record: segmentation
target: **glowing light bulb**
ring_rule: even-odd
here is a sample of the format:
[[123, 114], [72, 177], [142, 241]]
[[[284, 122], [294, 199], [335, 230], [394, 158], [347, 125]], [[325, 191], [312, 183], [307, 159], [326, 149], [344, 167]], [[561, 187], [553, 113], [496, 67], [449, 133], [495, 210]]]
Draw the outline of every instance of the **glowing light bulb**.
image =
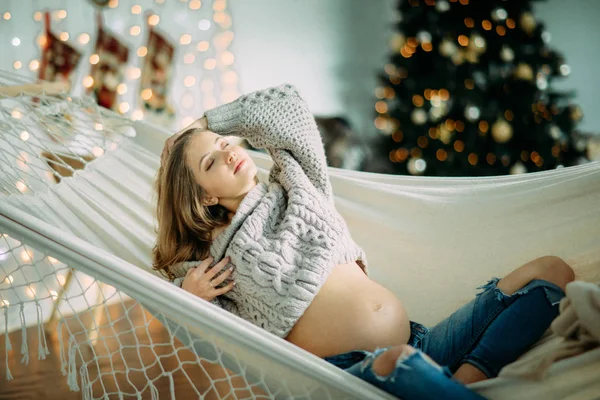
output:
[[184, 56], [184, 63], [186, 64], [190, 64], [194, 63], [195, 59], [195, 57], [193, 53], [186, 53]]
[[98, 146], [92, 148], [92, 153], [95, 157], [99, 157], [103, 155], [104, 154], [104, 150], [100, 147], [96, 147]]
[[130, 33], [132, 36], [136, 36], [140, 34], [141, 32], [141, 27], [136, 25], [137, 26], [132, 26], [130, 29]]
[[93, 64], [97, 64], [99, 61], [99, 55], [97, 54], [92, 54], [89, 59], [90, 63]]
[[187, 45], [191, 43], [191, 35], [187, 34], [182, 34], [180, 38], [180, 44], [185, 45]]
[[90, 76], [86, 76], [85, 78], [84, 76], [83, 83], [84, 87], [89, 88], [93, 86], [94, 84], [94, 79]]
[[13, 64], [14, 69], [18, 70], [22, 67], [22, 63], [19, 61], [15, 61]]
[[143, 118], [143, 114], [142, 110], [138, 109], [137, 109], [135, 110], [134, 110], [131, 116], [132, 120], [136, 121], [138, 120], [142, 120]]
[[142, 99], [147, 101], [148, 99], [149, 101], [152, 96], [152, 89], [148, 88], [142, 90], [141, 95]]
[[206, 31], [206, 30], [210, 29], [211, 22], [208, 20], [204, 19], [200, 21], [199, 20], [198, 29]]
[[139, 68], [131, 67], [129, 68], [127, 73], [128, 77], [128, 78], [132, 80], [137, 79], [141, 76], [141, 71]]
[[13, 109], [11, 112], [11, 116], [16, 119], [21, 119], [23, 114], [22, 113], [21, 111], [17, 109]]
[[208, 50], [209, 46], [209, 42], [207, 41], [202, 41], [197, 44], [196, 48], [199, 52], [203, 52], [207, 50]]
[[88, 43], [90, 39], [90, 35], [86, 33], [83, 33], [79, 35], [78, 39], [79, 43], [83, 44], [87, 44]]
[[39, 61], [37, 60], [31, 60], [29, 64], [29, 68], [31, 71], [35, 71], [39, 69]]
[[38, 45], [41, 47], [45, 47], [47, 45], [48, 41], [47, 37], [44, 35], [40, 35], [37, 40]]
[[125, 113], [129, 111], [130, 107], [129, 103], [125, 102], [123, 102], [119, 104], [119, 110], [121, 113]]
[[210, 59], [205, 60], [204, 64], [204, 68], [208, 70], [211, 70], [215, 68], [216, 66], [216, 60], [212, 58], [208, 58]]
[[20, 45], [21, 43], [21, 42], [20, 38], [16, 37], [12, 37], [14, 38], [11, 40], [12, 45], [15, 46], [15, 47]]
[[234, 56], [233, 53], [226, 51], [221, 56], [222, 63], [225, 65], [229, 65], [233, 64], [234, 60]]
[[156, 26], [160, 21], [160, 16], [155, 14], [152, 14], [148, 19], [148, 24], [152, 26]]
[[184, 80], [184, 84], [186, 87], [190, 87], [194, 85], [195, 83], [195, 77], [193, 76], [187, 76]]
[[49, 293], [52, 299], [55, 300], [57, 299], [58, 295], [58, 293], [56, 291], [52, 290], [50, 290]]
[[33, 258], [33, 252], [30, 250], [23, 250], [20, 255], [23, 262], [28, 262], [32, 260]]
[[20, 136], [21, 140], [26, 141], [28, 140], [30, 136], [28, 132], [26, 131], [22, 131], [20, 134]]
[[121, 95], [127, 93], [127, 88], [126, 84], [122, 83], [120, 83], [117, 87], [117, 93]]
[[144, 46], [140, 46], [137, 51], [137, 55], [140, 57], [143, 57], [147, 55], [147, 48]]

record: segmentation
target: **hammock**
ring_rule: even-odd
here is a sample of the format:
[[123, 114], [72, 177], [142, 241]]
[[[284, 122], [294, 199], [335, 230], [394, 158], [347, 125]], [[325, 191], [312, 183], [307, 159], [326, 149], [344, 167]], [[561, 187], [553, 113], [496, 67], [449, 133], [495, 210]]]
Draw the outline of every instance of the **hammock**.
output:
[[[22, 329], [21, 362], [27, 362], [34, 351], [28, 348], [27, 325], [38, 325], [38, 359], [49, 354], [42, 324], [53, 327], [59, 338], [61, 366], [71, 390], [81, 390], [83, 399], [121, 397], [158, 398], [158, 386], [166, 379], [172, 399], [184, 386], [201, 398], [224, 398], [233, 393], [241, 397], [279, 399], [390, 399], [394, 397], [295, 346], [172, 285], [151, 269], [151, 249], [154, 244], [153, 184], [162, 147], [170, 131], [142, 122], [133, 122], [95, 105], [91, 98], [71, 98], [64, 91], [23, 85], [16, 96], [0, 89], [0, 301], [4, 321], [3, 338], [6, 350], [5, 379], [11, 379], [9, 354], [15, 358], [19, 349], [11, 349], [9, 332]], [[476, 178], [443, 178], [382, 175], [329, 168], [337, 208], [347, 222], [355, 241], [364, 248], [369, 260], [371, 278], [393, 291], [404, 303], [412, 320], [428, 325], [438, 322], [475, 296], [476, 288], [493, 276], [500, 276], [541, 255], [559, 255], [575, 269], [577, 279], [593, 282], [600, 281], [600, 161], [583, 165], [523, 175]], [[494, 399], [594, 398], [599, 389], [600, 352], [592, 351], [554, 363], [543, 381], [497, 378], [468, 385], [484, 396]], [[166, 341], [140, 340], [138, 345], [111, 349], [103, 345], [105, 339], [148, 338], [152, 327], [163, 324], [170, 338]], [[249, 151], [259, 168], [259, 178], [266, 182], [272, 162], [266, 154]], [[142, 307], [151, 316], [136, 324], [127, 314], [135, 307]], [[105, 311], [108, 304], [120, 305], [125, 314], [117, 319]], [[27, 85], [16, 76], [3, 74], [0, 80]], [[175, 359], [171, 369], [157, 366], [166, 358]], [[143, 385], [133, 385], [133, 376], [142, 377]], [[189, 366], [196, 366], [201, 373], [187, 374]], [[112, 368], [109, 373], [99, 367], [109, 362]], [[539, 341], [538, 348], [552, 336]]]

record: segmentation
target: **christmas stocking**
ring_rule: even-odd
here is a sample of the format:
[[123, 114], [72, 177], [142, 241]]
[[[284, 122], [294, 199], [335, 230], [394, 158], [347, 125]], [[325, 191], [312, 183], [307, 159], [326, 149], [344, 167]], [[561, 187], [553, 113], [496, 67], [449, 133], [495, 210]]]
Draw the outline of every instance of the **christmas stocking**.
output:
[[123, 80], [125, 67], [128, 59], [129, 49], [114, 36], [103, 28], [102, 14], [97, 13], [98, 32], [97, 39], [94, 53], [98, 55], [98, 63], [92, 64], [90, 74], [93, 79], [93, 84], [87, 89], [87, 93], [93, 92], [97, 102], [100, 106], [117, 111], [117, 87]]
[[45, 12], [45, 31], [46, 39], [45, 44], [42, 48], [41, 64], [38, 76], [40, 80], [55, 81], [60, 80], [65, 81], [69, 81], [72, 87], [73, 84], [71, 76], [76, 67], [81, 55], [78, 51], [68, 44], [62, 41], [50, 31], [50, 12]]
[[167, 99], [171, 76], [174, 54], [174, 46], [165, 38], [154, 30], [152, 26], [148, 24], [149, 32], [149, 36], [147, 46], [147, 54], [145, 58], [142, 73], [140, 88], [141, 101], [145, 109], [150, 111], [170, 117], [174, 116], [173, 108], [169, 105]]

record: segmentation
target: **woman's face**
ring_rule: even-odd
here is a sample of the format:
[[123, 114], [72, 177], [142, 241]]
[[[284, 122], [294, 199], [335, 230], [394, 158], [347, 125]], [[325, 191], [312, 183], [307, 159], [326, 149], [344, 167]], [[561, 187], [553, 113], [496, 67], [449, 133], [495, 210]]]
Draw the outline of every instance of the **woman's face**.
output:
[[248, 154], [242, 147], [230, 143], [229, 139], [210, 131], [203, 131], [193, 136], [186, 150], [186, 164], [193, 173], [196, 183], [203, 187], [210, 197], [217, 198], [221, 205], [223, 200], [235, 199], [249, 192], [255, 185], [254, 179], [257, 173], [257, 168], [254, 162]]

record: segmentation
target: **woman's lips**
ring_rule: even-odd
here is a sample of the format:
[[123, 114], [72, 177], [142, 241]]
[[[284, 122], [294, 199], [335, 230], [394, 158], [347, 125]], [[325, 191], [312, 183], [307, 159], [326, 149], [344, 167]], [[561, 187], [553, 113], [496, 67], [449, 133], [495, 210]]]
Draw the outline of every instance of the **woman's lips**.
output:
[[234, 171], [234, 174], [238, 172], [245, 164], [245, 160], [241, 160], [238, 164]]

